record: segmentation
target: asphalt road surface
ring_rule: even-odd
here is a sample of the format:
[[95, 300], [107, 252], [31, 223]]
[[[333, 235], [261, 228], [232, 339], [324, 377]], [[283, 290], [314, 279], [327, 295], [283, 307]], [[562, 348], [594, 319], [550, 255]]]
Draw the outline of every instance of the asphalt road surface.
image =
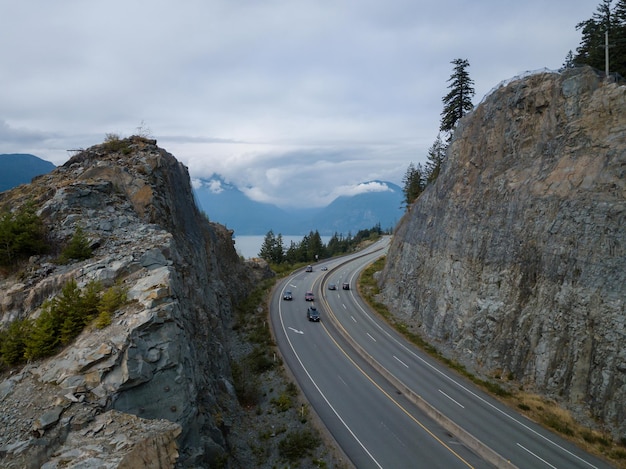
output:
[[[351, 462], [358, 468], [454, 468], [458, 467], [581, 468], [607, 468], [611, 466], [539, 426], [485, 394], [466, 379], [449, 370], [405, 340], [389, 327], [361, 301], [356, 290], [356, 279], [360, 271], [386, 252], [389, 240], [385, 238], [364, 251], [356, 254], [315, 264], [312, 272], [298, 271], [279, 284], [271, 303], [270, 314], [277, 344], [285, 361], [311, 405]], [[307, 321], [306, 310], [313, 302], [320, 312], [321, 322]], [[293, 301], [282, 300], [285, 291], [292, 291]], [[306, 291], [313, 291], [314, 302], [305, 301]], [[344, 291], [342, 283], [347, 283], [350, 288]], [[330, 284], [337, 285], [335, 290], [328, 289]]]

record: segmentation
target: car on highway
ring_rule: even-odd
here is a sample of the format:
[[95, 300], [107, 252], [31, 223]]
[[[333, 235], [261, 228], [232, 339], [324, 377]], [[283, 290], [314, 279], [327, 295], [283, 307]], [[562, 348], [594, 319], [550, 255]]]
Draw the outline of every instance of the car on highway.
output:
[[307, 312], [306, 314], [307, 318], [309, 321], [318, 322], [320, 321], [320, 316], [318, 311], [315, 305], [312, 305], [307, 308]]
[[289, 301], [293, 299], [293, 296], [291, 291], [285, 291], [284, 295], [283, 296], [283, 300], [285, 300]]
[[312, 291], [307, 291], [305, 294], [305, 301], [314, 301], [314, 295]]
[[328, 269], [328, 267], [324, 266], [320, 269], [323, 271], [327, 271]]
[[313, 269], [311, 265], [307, 265], [306, 269], [304, 270], [307, 272], [313, 272]]
[[336, 290], [337, 288], [336, 284], [332, 283], [328, 285], [328, 289], [331, 290]]
[[345, 290], [349, 290], [350, 288], [350, 286], [348, 282], [344, 282], [342, 285], [342, 289]]

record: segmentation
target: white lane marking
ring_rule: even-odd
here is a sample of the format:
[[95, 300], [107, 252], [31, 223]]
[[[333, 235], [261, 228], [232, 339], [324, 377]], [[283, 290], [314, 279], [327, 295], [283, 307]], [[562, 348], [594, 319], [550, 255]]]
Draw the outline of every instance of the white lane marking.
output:
[[397, 357], [394, 354], [393, 358], [396, 359], [396, 360], [407, 368], [409, 368], [409, 366]]
[[521, 444], [517, 443], [517, 447], [518, 446], [547, 465], [548, 466], [554, 469], [557, 467], [549, 463], [545, 460], [540, 457], [539, 456], [523, 446]]
[[304, 334], [304, 332], [296, 329], [292, 327], [287, 327], [291, 330], [298, 334]]
[[342, 304], [343, 308], [347, 310], [347, 308], [345, 304]]
[[368, 333], [367, 334], [370, 338], [372, 340], [375, 342], [376, 342], [376, 339]]
[[386, 433], [388, 433], [392, 435], [402, 446], [406, 447], [406, 445], [402, 439], [386, 425], [385, 424], [385, 423], [381, 421], [380, 423], [381, 427], [383, 427]]
[[348, 386], [345, 380], [344, 381], [340, 375], [337, 376], [346, 387]]
[[355, 316], [350, 315], [352, 316], [350, 316], [354, 323], [355, 322], [356, 323], [357, 322], [355, 318], [353, 317]]
[[581, 457], [573, 453], [555, 441], [537, 431], [517, 418], [515, 415], [510, 414], [499, 408], [464, 385], [420, 356], [414, 351], [395, 338], [390, 332], [385, 329], [362, 307], [360, 303], [354, 302], [361, 311], [371, 322], [376, 327], [393, 342], [397, 345], [433, 371], [457, 386], [461, 389], [498, 413], [520, 426], [530, 433], [534, 435], [575, 459], [594, 469], [599, 469], [595, 465]]
[[439, 392], [449, 399], [450, 400], [462, 408], [466, 408], [464, 406], [450, 396], [440, 389], [439, 388]]
[[288, 333], [286, 331], [282, 313], [282, 302], [278, 302], [278, 314], [282, 330], [291, 350], [302, 369], [322, 398], [328, 406], [362, 449], [370, 458], [372, 461], [378, 468], [383, 469], [381, 465], [374, 457], [352, 430], [334, 407], [326, 396], [322, 391], [307, 369], [296, 351]]

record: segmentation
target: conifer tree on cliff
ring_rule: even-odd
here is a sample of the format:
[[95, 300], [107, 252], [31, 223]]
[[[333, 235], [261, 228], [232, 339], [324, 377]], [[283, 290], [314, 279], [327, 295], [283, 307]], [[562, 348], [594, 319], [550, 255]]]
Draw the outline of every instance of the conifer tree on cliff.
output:
[[445, 158], [447, 149], [447, 145], [442, 140], [440, 135], [438, 135], [435, 141], [428, 151], [427, 160], [425, 167], [425, 176], [427, 184], [434, 182], [437, 178], [439, 174]]
[[471, 79], [467, 70], [469, 63], [468, 59], [458, 59], [452, 61], [454, 68], [452, 75], [448, 80], [450, 92], [443, 98], [444, 108], [441, 114], [441, 118], [440, 131], [448, 133], [448, 140], [450, 140], [452, 134], [459, 120], [466, 114], [473, 109], [472, 99], [475, 93], [473, 80]]
[[403, 192], [405, 197], [404, 202], [407, 208], [419, 197], [425, 186], [425, 179], [424, 170], [421, 164], [418, 163], [416, 167], [411, 161], [402, 180], [403, 186]]
[[603, 71], [605, 70], [606, 39], [605, 35], [608, 31], [609, 47], [609, 73], [617, 73], [626, 78], [626, 0], [618, 0], [613, 8], [610, 7], [613, 0], [602, 0], [591, 18], [576, 25], [576, 30], [581, 30], [582, 38], [574, 59], [574, 64], [586, 64]]

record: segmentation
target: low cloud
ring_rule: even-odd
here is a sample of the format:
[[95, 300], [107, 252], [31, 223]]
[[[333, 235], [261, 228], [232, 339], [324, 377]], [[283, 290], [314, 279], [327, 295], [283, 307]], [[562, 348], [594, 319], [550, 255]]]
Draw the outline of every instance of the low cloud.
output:
[[575, 50], [581, 39], [575, 25], [594, 14], [594, 6], [568, 0], [529, 0], [522, 2], [442, 0], [434, 3], [399, 0], [391, 2], [354, 1], [333, 2], [274, 0], [267, 2], [209, 0], [202, 2], [155, 2], [148, 7], [118, 0], [103, 3], [62, 0], [39, 4], [37, 16], [29, 2], [13, 2], [0, 20], [4, 43], [20, 45], [0, 49], [4, 85], [0, 89], [0, 153], [30, 153], [59, 165], [68, 160], [68, 151], [101, 143], [108, 132], [129, 137], [144, 123], [158, 143], [188, 167], [193, 178], [205, 178], [216, 172], [257, 200], [288, 207], [323, 206], [339, 194], [366, 181], [377, 180], [399, 183], [409, 163], [423, 162], [438, 132], [442, 102], [452, 70], [451, 59], [468, 58], [476, 91], [475, 104], [496, 84], [526, 70], [561, 67], [568, 50]]
[[370, 181], [372, 182], [367, 182], [339, 189], [338, 191], [341, 195], [352, 196], [370, 192], [380, 192], [393, 191], [388, 185], [383, 182], [375, 181]]

